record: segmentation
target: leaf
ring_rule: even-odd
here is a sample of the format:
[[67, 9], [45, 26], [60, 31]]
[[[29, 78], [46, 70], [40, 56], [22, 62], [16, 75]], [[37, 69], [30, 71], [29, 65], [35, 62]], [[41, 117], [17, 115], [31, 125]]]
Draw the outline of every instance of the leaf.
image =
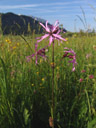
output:
[[96, 128], [96, 117], [93, 117], [95, 118], [88, 123], [88, 128]]
[[27, 125], [29, 120], [29, 114], [30, 116], [28, 109], [25, 108], [24, 111], [24, 117], [25, 125]]

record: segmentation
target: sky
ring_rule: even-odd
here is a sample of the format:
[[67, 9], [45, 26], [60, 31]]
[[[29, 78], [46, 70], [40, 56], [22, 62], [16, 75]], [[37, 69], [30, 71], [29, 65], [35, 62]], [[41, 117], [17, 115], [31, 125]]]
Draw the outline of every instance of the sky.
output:
[[[74, 31], [77, 32], [81, 29], [83, 29], [83, 30], [96, 28], [96, 0], [0, 0], [0, 13], [3, 13], [12, 12], [16, 14], [26, 15], [29, 16], [33, 16], [47, 20], [48, 20], [49, 23], [54, 24], [54, 23], [58, 19], [60, 24], [63, 24], [63, 26], [66, 30], [74, 32]], [[83, 20], [83, 24], [82, 22]]]

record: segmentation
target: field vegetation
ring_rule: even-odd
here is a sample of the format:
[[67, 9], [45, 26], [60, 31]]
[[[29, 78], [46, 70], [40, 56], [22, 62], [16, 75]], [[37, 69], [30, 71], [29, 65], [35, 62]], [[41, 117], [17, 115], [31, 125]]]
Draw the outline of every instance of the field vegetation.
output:
[[[52, 45], [45, 50], [46, 59], [39, 56], [37, 66], [35, 62], [35, 57], [29, 60], [26, 57], [34, 53], [34, 50], [36, 41], [36, 37], [40, 37], [42, 35], [37, 35], [33, 33], [32, 35], [22, 36], [18, 36], [8, 35], [6, 36], [0, 35], [0, 128], [50, 128], [51, 124], [50, 120], [52, 115], [51, 110], [52, 96]], [[55, 59], [54, 66], [55, 64], [54, 73], [54, 102], [55, 100], [54, 120], [55, 128], [96, 128], [96, 38], [95, 34], [73, 33], [65, 33], [61, 35], [68, 41], [63, 42], [55, 41], [54, 50], [54, 61]], [[68, 62], [68, 58], [62, 58], [64, 54], [64, 47], [72, 48], [76, 54], [76, 62], [77, 60], [76, 70], [72, 73], [72, 64]], [[48, 38], [39, 43], [38, 48], [41, 49], [49, 43]]]

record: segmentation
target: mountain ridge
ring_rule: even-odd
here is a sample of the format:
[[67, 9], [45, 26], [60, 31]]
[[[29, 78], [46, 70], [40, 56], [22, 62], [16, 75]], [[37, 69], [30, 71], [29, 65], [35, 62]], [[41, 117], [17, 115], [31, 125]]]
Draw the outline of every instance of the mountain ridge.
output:
[[15, 14], [10, 12], [6, 13], [0, 13], [1, 19], [1, 28], [2, 32], [4, 35], [7, 34], [15, 34], [13, 35], [24, 34], [34, 33], [38, 34], [43, 32], [43, 28], [39, 25], [39, 21], [34, 19], [35, 18], [29, 17], [31, 16], [19, 15]]
[[[40, 34], [44, 32], [44, 29], [40, 26], [39, 22], [43, 23], [45, 26], [46, 20], [36, 17], [32, 16], [28, 16], [19, 14], [15, 14], [11, 12], [7, 12], [9, 13], [0, 13], [0, 24], [1, 30], [3, 35], [9, 34], [18, 35], [25, 34], [23, 35], [28, 34], [33, 34], [31, 33]], [[66, 32], [66, 30], [64, 29], [62, 30]], [[50, 22], [49, 24], [51, 25]]]

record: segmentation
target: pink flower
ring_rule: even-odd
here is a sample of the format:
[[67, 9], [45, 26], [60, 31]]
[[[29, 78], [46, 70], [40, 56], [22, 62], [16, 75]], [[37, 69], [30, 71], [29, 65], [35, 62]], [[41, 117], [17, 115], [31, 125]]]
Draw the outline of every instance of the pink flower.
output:
[[87, 71], [83, 70], [80, 72], [83, 73]]
[[26, 58], [29, 63], [30, 59], [32, 59], [35, 55], [36, 59], [36, 62], [35, 60], [36, 64], [38, 64], [38, 56], [40, 56], [44, 58], [48, 56], [45, 56], [45, 48], [43, 48], [37, 51], [37, 49], [38, 45], [36, 43], [35, 45], [35, 53], [31, 55], [26, 57]]
[[[63, 54], [63, 59], [64, 57], [68, 57], [68, 58], [73, 60], [67, 62], [72, 63], [73, 63], [73, 66], [72, 71], [75, 71], [75, 65], [77, 65], [76, 58], [76, 53], [71, 49], [65, 47], [64, 49], [68, 50], [63, 52], [65, 52], [64, 56]], [[70, 54], [70, 55], [69, 56], [69, 54]]]
[[53, 27], [53, 25], [48, 25], [48, 21], [46, 21], [46, 25], [44, 26], [41, 22], [40, 24], [46, 31], [48, 33], [43, 36], [38, 40], [37, 39], [37, 43], [41, 42], [42, 40], [48, 37], [49, 37], [49, 46], [50, 46], [52, 42], [56, 39], [62, 41], [62, 40], [65, 41], [67, 40], [63, 38], [62, 39], [61, 35], [58, 34], [62, 31], [59, 29], [59, 23], [60, 22], [56, 21]]
[[90, 74], [92, 75], [89, 75], [89, 78], [92, 79], [94, 78], [94, 75]]
[[81, 78], [78, 80], [81, 82], [84, 80]]

